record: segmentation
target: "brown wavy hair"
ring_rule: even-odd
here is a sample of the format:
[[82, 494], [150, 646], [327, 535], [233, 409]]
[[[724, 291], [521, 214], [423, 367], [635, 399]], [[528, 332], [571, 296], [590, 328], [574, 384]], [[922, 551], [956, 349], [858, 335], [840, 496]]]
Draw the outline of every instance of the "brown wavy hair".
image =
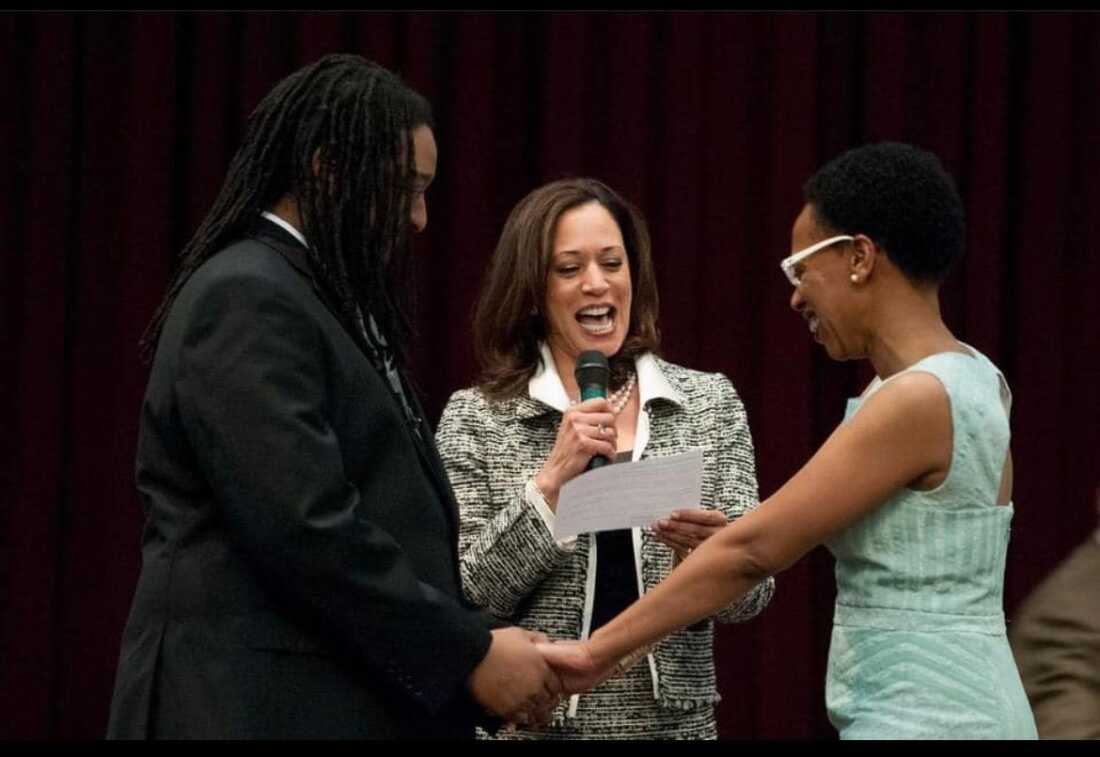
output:
[[636, 356], [645, 352], [658, 352], [658, 297], [648, 230], [640, 211], [599, 180], [588, 178], [569, 178], [551, 182], [532, 191], [515, 206], [504, 225], [488, 269], [476, 307], [474, 319], [474, 345], [481, 371], [478, 386], [490, 399], [499, 400], [520, 396], [540, 363], [539, 342], [547, 339], [544, 305], [554, 238], [559, 218], [569, 210], [594, 201], [606, 208], [615, 220], [623, 236], [632, 283], [632, 302], [628, 332], [618, 353], [610, 358], [612, 388], [624, 383]]

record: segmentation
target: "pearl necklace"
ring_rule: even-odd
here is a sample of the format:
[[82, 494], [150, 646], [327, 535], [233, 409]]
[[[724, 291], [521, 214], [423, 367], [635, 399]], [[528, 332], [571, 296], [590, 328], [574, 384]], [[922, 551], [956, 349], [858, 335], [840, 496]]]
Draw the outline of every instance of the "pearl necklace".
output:
[[[625, 407], [631, 396], [636, 379], [636, 373], [632, 372], [624, 385], [610, 395], [608, 399], [612, 406], [612, 411], [613, 415], [618, 415]], [[578, 404], [579, 400], [570, 400], [570, 406]]]

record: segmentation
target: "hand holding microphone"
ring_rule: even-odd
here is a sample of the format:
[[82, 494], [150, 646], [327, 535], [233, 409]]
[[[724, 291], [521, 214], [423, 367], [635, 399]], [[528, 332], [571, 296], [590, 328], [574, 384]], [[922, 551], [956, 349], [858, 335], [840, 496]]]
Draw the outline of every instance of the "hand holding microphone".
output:
[[616, 454], [616, 440], [615, 417], [607, 398], [607, 386], [610, 372], [606, 356], [593, 350], [582, 353], [577, 360], [575, 371], [581, 402], [569, 408], [563, 415], [554, 446], [546, 462], [535, 478], [535, 483], [551, 509], [555, 509], [561, 486], [585, 470], [605, 464]]
[[[589, 350], [582, 353], [578, 358], [574, 371], [576, 382], [580, 391], [580, 398], [582, 402], [588, 400], [600, 398], [606, 399], [610, 375], [610, 370], [607, 358], [600, 352], [596, 350]], [[591, 458], [586, 468], [588, 470], [600, 467], [608, 463], [609, 457], [598, 454]], [[612, 427], [615, 420], [612, 416]]]

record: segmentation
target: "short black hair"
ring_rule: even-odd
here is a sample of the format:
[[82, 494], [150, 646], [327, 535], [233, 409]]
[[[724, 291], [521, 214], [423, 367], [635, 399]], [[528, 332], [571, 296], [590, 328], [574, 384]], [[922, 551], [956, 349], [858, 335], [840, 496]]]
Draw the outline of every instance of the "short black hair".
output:
[[888, 258], [913, 282], [940, 284], [964, 251], [965, 216], [963, 204], [953, 181], [934, 154], [911, 145], [893, 142], [883, 142], [854, 148], [829, 161], [804, 183], [804, 200], [811, 205], [819, 223], [840, 233], [866, 235], [886, 251]]

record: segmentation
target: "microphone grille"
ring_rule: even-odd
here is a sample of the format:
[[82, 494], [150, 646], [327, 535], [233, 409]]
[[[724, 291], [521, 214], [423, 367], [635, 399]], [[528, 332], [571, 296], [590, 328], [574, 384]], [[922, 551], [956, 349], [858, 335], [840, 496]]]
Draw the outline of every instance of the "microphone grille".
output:
[[577, 369], [592, 367], [603, 368], [609, 370], [609, 364], [606, 356], [598, 350], [588, 350], [581, 353], [578, 357], [576, 364]]
[[610, 369], [607, 357], [601, 352], [597, 350], [588, 350], [581, 353], [577, 360], [574, 373], [578, 383], [582, 385], [589, 384], [598, 384], [607, 385], [610, 375]]

